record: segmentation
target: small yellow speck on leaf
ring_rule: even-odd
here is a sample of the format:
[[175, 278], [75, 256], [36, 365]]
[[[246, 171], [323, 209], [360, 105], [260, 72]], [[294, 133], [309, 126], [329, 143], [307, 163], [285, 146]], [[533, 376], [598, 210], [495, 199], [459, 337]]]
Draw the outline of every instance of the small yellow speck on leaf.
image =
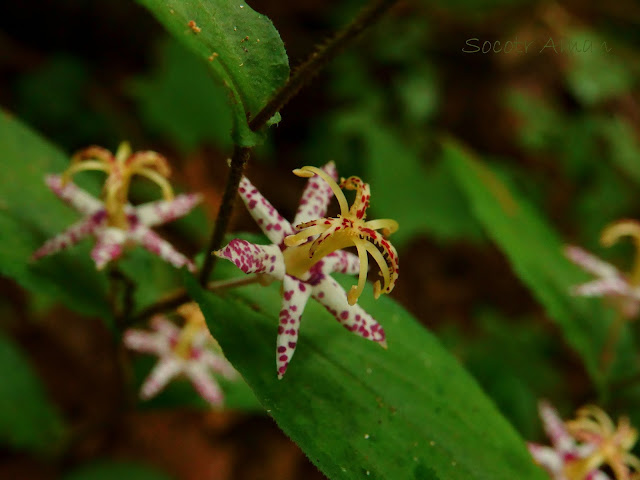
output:
[[201, 32], [201, 28], [197, 26], [196, 22], [194, 20], [190, 20], [192, 21], [189, 21], [188, 26], [193, 32], [197, 34]]

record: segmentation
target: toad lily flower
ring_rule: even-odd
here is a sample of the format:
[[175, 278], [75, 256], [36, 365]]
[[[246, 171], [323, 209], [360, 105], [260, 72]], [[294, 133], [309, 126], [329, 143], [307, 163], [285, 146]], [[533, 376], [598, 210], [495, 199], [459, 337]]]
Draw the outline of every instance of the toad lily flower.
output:
[[[283, 282], [282, 295], [282, 308], [280, 312], [277, 345], [277, 378], [282, 378], [296, 349], [302, 312], [310, 296], [318, 301], [347, 329], [363, 337], [374, 341], [386, 348], [385, 335], [381, 326], [354, 301], [358, 295], [348, 298], [343, 288], [329, 275], [334, 272], [353, 274], [360, 273], [362, 288], [366, 271], [366, 252], [369, 247], [366, 239], [374, 238], [392, 260], [384, 260], [384, 265], [393, 265], [384, 272], [385, 291], [390, 290], [397, 275], [398, 260], [395, 250], [375, 229], [386, 228], [390, 231], [398, 227], [395, 222], [379, 223], [370, 222], [364, 227], [353, 219], [340, 190], [334, 180], [337, 176], [334, 163], [330, 162], [321, 169], [306, 167], [296, 172], [310, 177], [299, 206], [293, 224], [306, 229], [298, 233], [253, 186], [245, 177], [241, 180], [239, 192], [250, 213], [273, 245], [256, 245], [237, 238], [214, 254], [233, 262], [245, 273], [256, 273], [265, 283], [276, 280]], [[326, 220], [332, 229], [312, 225], [311, 221], [325, 216], [332, 192], [340, 192], [339, 200], [343, 211], [349, 213], [343, 219], [369, 231], [362, 232], [351, 226], [339, 226], [342, 221]], [[361, 195], [356, 203], [358, 211], [352, 206], [353, 216], [362, 221], [368, 201], [368, 185], [353, 177], [342, 182], [344, 188], [355, 189]], [[360, 257], [340, 249], [355, 244]], [[376, 249], [375, 260], [385, 257]], [[339, 230], [344, 230], [334, 237], [330, 234]], [[356, 240], [349, 243], [346, 238], [353, 236]]]
[[622, 220], [612, 224], [603, 231], [601, 237], [601, 243], [606, 246], [611, 246], [624, 236], [632, 236], [636, 249], [636, 256], [633, 269], [629, 275], [625, 275], [612, 265], [603, 261], [582, 249], [574, 246], [568, 246], [565, 251], [566, 256], [572, 261], [587, 271], [597, 276], [597, 279], [587, 283], [573, 287], [572, 291], [575, 295], [590, 296], [601, 296], [610, 297], [619, 301], [619, 307], [622, 314], [625, 318], [634, 318], [640, 310], [640, 222], [629, 220]]
[[[84, 215], [83, 219], [69, 227], [66, 231], [49, 240], [32, 255], [34, 260], [70, 247], [89, 235], [96, 237], [96, 244], [91, 253], [98, 269], [102, 269], [107, 263], [120, 257], [125, 247], [137, 243], [178, 268], [186, 265], [191, 270], [195, 269], [194, 263], [175, 250], [173, 246], [154, 233], [151, 228], [174, 220], [187, 214], [202, 199], [196, 194], [185, 194], [174, 197], [171, 187], [165, 177], [170, 173], [165, 158], [155, 152], [148, 151], [132, 153], [127, 143], [123, 141], [115, 156], [100, 147], [91, 147], [75, 155], [71, 167], [62, 175], [48, 175], [45, 180], [50, 189], [65, 202]], [[165, 199], [132, 207], [127, 201], [130, 179], [133, 174], [143, 175], [161, 186]], [[75, 172], [94, 169], [109, 173], [104, 188], [105, 202], [100, 201], [68, 180]]]
[[142, 385], [140, 395], [144, 399], [149, 399], [158, 393], [175, 377], [182, 374], [188, 377], [200, 395], [213, 406], [220, 406], [223, 401], [223, 394], [217, 382], [210, 372], [218, 373], [231, 380], [238, 378], [237, 373], [223, 355], [218, 344], [208, 331], [204, 318], [198, 306], [193, 303], [182, 306], [176, 311], [187, 320], [181, 330], [164, 316], [153, 317], [151, 324], [153, 332], [134, 329], [130, 329], [125, 332], [123, 339], [126, 346], [135, 351], [154, 354], [160, 357], [158, 362]]
[[638, 459], [628, 452], [636, 441], [637, 433], [629, 424], [626, 418], [621, 419], [617, 431], [607, 415], [599, 408], [592, 406], [584, 407], [577, 411], [578, 418], [564, 423], [551, 405], [544, 401], [539, 403], [539, 409], [546, 433], [550, 437], [553, 447], [548, 447], [531, 443], [527, 445], [536, 462], [548, 471], [553, 480], [611, 480], [609, 476], [599, 469], [604, 465], [609, 465], [615, 475], [616, 480], [635, 480], [637, 477], [629, 472], [628, 465], [637, 470]]

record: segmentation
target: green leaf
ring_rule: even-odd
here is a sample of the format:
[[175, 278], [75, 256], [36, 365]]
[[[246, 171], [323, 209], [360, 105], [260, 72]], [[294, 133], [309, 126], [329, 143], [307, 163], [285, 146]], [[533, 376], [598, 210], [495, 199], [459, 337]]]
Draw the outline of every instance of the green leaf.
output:
[[453, 141], [446, 141], [444, 151], [448, 164], [467, 197], [472, 209], [491, 237], [507, 256], [517, 274], [530, 289], [534, 295], [546, 308], [550, 316], [560, 327], [568, 344], [579, 353], [589, 373], [598, 385], [602, 386], [603, 376], [598, 367], [598, 362], [611, 318], [611, 311], [604, 308], [601, 300], [570, 296], [569, 291], [571, 286], [584, 282], [589, 277], [563, 256], [564, 242], [528, 202], [516, 196], [490, 169]]
[[275, 364], [275, 345], [281, 299], [278, 285], [243, 287], [221, 297], [202, 291], [193, 278], [188, 278], [187, 285], [191, 294], [200, 304], [209, 326], [230, 360], [250, 385], [263, 405], [281, 427], [328, 477], [334, 479], [399, 479], [422, 478], [449, 480], [543, 479], [545, 474], [533, 464], [523, 442], [454, 358], [398, 304], [386, 297], [374, 302], [369, 288], [359, 302], [379, 319], [387, 332], [388, 350], [348, 332], [318, 303], [311, 300], [306, 307], [296, 354], [283, 380], [277, 380]]
[[0, 405], [0, 443], [19, 449], [27, 449], [41, 452], [50, 451], [56, 447], [64, 432], [62, 421], [58, 413], [47, 398], [39, 379], [32, 370], [27, 360], [10, 339], [0, 333]]
[[35, 263], [30, 261], [31, 254], [49, 238], [62, 231], [78, 219], [78, 214], [57, 198], [45, 185], [44, 178], [47, 173], [61, 172], [68, 166], [69, 158], [7, 113], [0, 111], [0, 161], [2, 165], [2, 179], [0, 189], [0, 274], [13, 278], [26, 289], [42, 293], [57, 299], [69, 307], [81, 313], [109, 318], [110, 312], [107, 296], [107, 276], [96, 271], [95, 265], [89, 255], [89, 244], [84, 242], [70, 250], [42, 259]]
[[640, 183], [640, 145], [637, 140], [635, 130], [626, 122], [621, 117], [610, 119], [604, 119], [601, 123], [602, 134], [607, 142], [610, 152], [610, 161], [637, 183]]
[[208, 142], [222, 148], [231, 146], [232, 119], [224, 88], [212, 83], [208, 67], [175, 40], [162, 42], [159, 51], [160, 63], [150, 74], [136, 78], [131, 84], [130, 90], [137, 103], [141, 118], [149, 129], [161, 136], [167, 137], [186, 153]]
[[260, 138], [248, 128], [247, 120], [253, 117], [265, 106], [276, 90], [286, 82], [289, 74], [288, 60], [283, 43], [277, 31], [269, 19], [253, 10], [244, 1], [232, 2], [221, 0], [196, 0], [187, 2], [180, 0], [137, 0], [148, 8], [167, 30], [207, 62], [216, 79], [228, 89], [232, 103], [234, 123], [234, 140], [238, 145], [251, 146], [259, 143]]
[[81, 467], [70, 473], [63, 476], [63, 480], [112, 480], [116, 479], [121, 480], [171, 480], [170, 476], [153, 468], [129, 462], [123, 462], [101, 461], [90, 465]]

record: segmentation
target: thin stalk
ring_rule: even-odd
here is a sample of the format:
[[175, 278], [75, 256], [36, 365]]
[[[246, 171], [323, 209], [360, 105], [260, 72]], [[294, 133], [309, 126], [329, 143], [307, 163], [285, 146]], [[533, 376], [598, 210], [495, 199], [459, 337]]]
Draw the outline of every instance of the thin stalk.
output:
[[217, 258], [212, 252], [218, 250], [222, 245], [231, 217], [240, 182], [251, 151], [251, 148], [236, 146], [231, 161], [229, 173], [217, 218], [207, 250], [205, 252], [205, 259], [199, 277], [200, 284], [205, 285], [209, 279]]
[[362, 10], [358, 16], [348, 25], [337, 33], [309, 56], [294, 72], [287, 82], [258, 114], [249, 121], [249, 127], [254, 131], [259, 130], [305, 85], [312, 79], [333, 59], [340, 53], [368, 27], [379, 20], [398, 0], [376, 0]]
[[[153, 315], [170, 311], [189, 301], [190, 297], [185, 289], [181, 288], [165, 296], [163, 299], [143, 310], [131, 320], [131, 325], [139, 324]], [[226, 289], [238, 287], [259, 282], [259, 278], [257, 274], [226, 280], [222, 280], [209, 282], [205, 288], [209, 291], [220, 291]]]

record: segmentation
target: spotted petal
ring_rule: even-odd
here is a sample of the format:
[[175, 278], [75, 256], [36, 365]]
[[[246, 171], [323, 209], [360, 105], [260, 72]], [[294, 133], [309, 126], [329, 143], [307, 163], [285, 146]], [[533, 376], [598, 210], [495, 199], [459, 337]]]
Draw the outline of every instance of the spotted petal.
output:
[[278, 378], [281, 379], [284, 375], [295, 351], [299, 334], [300, 320], [302, 313], [311, 294], [312, 290], [310, 286], [292, 276], [286, 275], [283, 280], [283, 295], [282, 308], [279, 315], [279, 322], [277, 342], [277, 366]]
[[282, 217], [272, 205], [259, 192], [246, 177], [243, 177], [240, 183], [238, 192], [250, 213], [265, 234], [273, 244], [278, 245], [282, 244], [284, 237], [293, 233], [293, 229], [288, 221]]
[[349, 305], [346, 294], [342, 287], [330, 276], [325, 276], [313, 288], [313, 297], [317, 300], [347, 329], [363, 337], [379, 343], [386, 348], [385, 334], [383, 329], [376, 320], [372, 317], [357, 304]]
[[173, 246], [150, 229], [142, 225], [138, 225], [129, 233], [130, 237], [137, 241], [143, 247], [157, 256], [178, 268], [185, 266], [191, 271], [195, 271], [195, 266], [192, 261], [176, 250]]
[[617, 277], [621, 277], [620, 273], [617, 268], [593, 255], [580, 247], [570, 245], [565, 248], [565, 255], [574, 263], [591, 273], [600, 277], [610, 278]]
[[113, 227], [108, 227], [100, 230], [100, 231], [97, 235], [97, 241], [91, 253], [91, 257], [95, 261], [97, 269], [100, 270], [105, 267], [107, 263], [118, 258], [122, 253], [124, 244], [126, 240], [126, 232], [120, 229]]
[[527, 446], [536, 463], [552, 474], [552, 478], [557, 479], [563, 479], [564, 477], [562, 473], [564, 462], [562, 456], [552, 448], [532, 443], [528, 443]]
[[97, 214], [88, 218], [78, 221], [62, 233], [48, 240], [37, 250], [32, 254], [32, 259], [36, 260], [40, 258], [60, 251], [76, 244], [84, 238], [92, 234], [101, 226], [104, 215]]
[[134, 329], [128, 329], [123, 336], [123, 342], [126, 347], [137, 352], [159, 354], [167, 350], [168, 342], [166, 338], [156, 333], [150, 333], [142, 330]]
[[282, 279], [285, 271], [285, 265], [281, 250], [277, 245], [257, 245], [241, 239], [234, 239], [226, 247], [214, 253], [219, 257], [227, 259], [231, 261], [245, 273], [261, 273], [273, 276], [278, 279]]
[[571, 292], [574, 295], [592, 297], [615, 295], [628, 295], [632, 294], [630, 287], [622, 278], [609, 277], [596, 280], [580, 285], [572, 287]]
[[168, 382], [180, 373], [183, 368], [182, 362], [181, 362], [174, 358], [170, 358], [164, 357], [155, 366], [142, 386], [140, 393], [141, 398], [148, 399], [154, 396], [166, 386]]
[[325, 257], [318, 263], [323, 262], [322, 269], [323, 273], [327, 274], [335, 272], [347, 274], [358, 274], [360, 270], [360, 262], [358, 256], [343, 250], [339, 250], [334, 252], [333, 252]]
[[223, 398], [223, 394], [216, 380], [211, 375], [205, 366], [195, 361], [190, 361], [185, 366], [184, 372], [191, 381], [198, 393], [213, 406], [218, 406], [222, 404]]
[[[319, 176], [315, 175], [309, 179], [306, 187], [304, 191], [294, 220], [292, 225], [297, 225], [325, 217], [330, 200], [333, 198], [333, 191], [326, 181]], [[322, 167], [322, 170], [335, 180], [337, 180], [337, 171], [334, 162], [331, 161]]]
[[199, 359], [202, 363], [206, 365], [214, 371], [222, 375], [229, 380], [237, 379], [239, 375], [238, 373], [224, 356], [219, 354], [214, 353], [208, 350], [205, 350], [201, 352]]
[[102, 202], [76, 186], [74, 183], [70, 182], [63, 186], [62, 177], [59, 175], [46, 175], [45, 182], [50, 189], [60, 198], [66, 203], [85, 215], [92, 215], [104, 208]]
[[173, 221], [187, 214], [202, 200], [202, 196], [198, 194], [182, 194], [177, 196], [172, 200], [164, 200], [152, 202], [140, 205], [134, 208], [136, 215], [141, 223], [148, 227], [151, 227]]
[[556, 450], [560, 452], [569, 452], [575, 449], [576, 444], [556, 410], [551, 405], [549, 402], [543, 400], [538, 403], [539, 413], [542, 420], [545, 431], [550, 439]]

